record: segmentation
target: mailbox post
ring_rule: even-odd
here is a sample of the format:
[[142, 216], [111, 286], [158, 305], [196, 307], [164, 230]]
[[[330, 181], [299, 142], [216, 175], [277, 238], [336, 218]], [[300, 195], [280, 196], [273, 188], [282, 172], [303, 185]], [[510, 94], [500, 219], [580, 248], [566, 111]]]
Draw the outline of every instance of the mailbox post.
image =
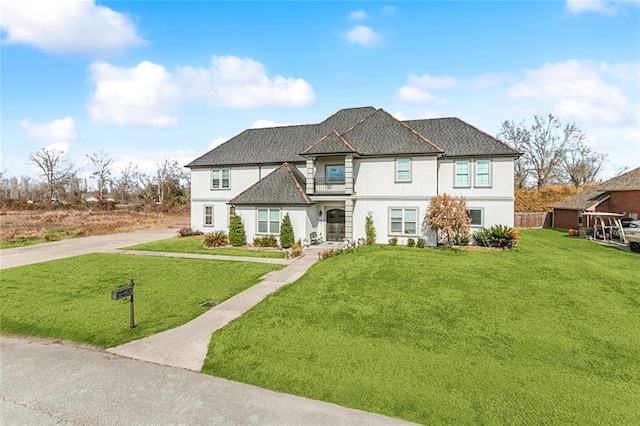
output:
[[112, 300], [118, 300], [123, 298], [130, 297], [130, 328], [136, 327], [134, 315], [134, 293], [133, 289], [135, 284], [133, 279], [131, 279], [129, 287], [120, 288], [112, 291], [111, 296]]

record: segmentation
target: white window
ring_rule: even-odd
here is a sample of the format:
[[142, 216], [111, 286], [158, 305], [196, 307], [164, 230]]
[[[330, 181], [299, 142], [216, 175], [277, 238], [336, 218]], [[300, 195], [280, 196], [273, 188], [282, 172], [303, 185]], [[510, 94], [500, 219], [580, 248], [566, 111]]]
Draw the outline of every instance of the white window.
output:
[[483, 219], [483, 210], [481, 209], [469, 209], [468, 212], [469, 217], [471, 218], [471, 222], [470, 226], [478, 227], [482, 227], [484, 222]]
[[466, 187], [470, 186], [469, 171], [469, 161], [455, 161], [455, 186], [462, 187]]
[[212, 169], [212, 189], [230, 189], [230, 169], [226, 168], [221, 169]]
[[206, 226], [214, 226], [214, 209], [212, 205], [205, 205], [204, 208], [204, 221], [203, 225]]
[[389, 234], [417, 235], [417, 224], [418, 210], [415, 208], [390, 208], [390, 215]]
[[229, 207], [228, 224], [229, 227], [231, 223], [231, 220], [236, 213], [235, 212], [235, 206], [231, 205]]
[[491, 165], [490, 160], [477, 160], [475, 166], [475, 186], [491, 186]]
[[396, 182], [411, 182], [411, 164], [410, 159], [396, 159], [395, 163], [396, 169]]
[[280, 209], [276, 208], [258, 208], [258, 233], [269, 234], [279, 234], [280, 220]]

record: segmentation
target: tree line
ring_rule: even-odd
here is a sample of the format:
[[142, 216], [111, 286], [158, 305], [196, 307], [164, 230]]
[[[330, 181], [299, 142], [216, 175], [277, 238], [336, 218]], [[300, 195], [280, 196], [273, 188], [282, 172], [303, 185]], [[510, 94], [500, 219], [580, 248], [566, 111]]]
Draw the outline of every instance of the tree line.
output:
[[[30, 155], [29, 161], [38, 170], [40, 179], [25, 175], [19, 176], [8, 176], [6, 172], [0, 172], [0, 202], [8, 202], [12, 200], [76, 204], [81, 203], [90, 195], [102, 202], [108, 201], [126, 204], [148, 204], [157, 203], [170, 206], [188, 203], [190, 196], [190, 187], [189, 174], [174, 160], [167, 159], [157, 163], [156, 173], [150, 174], [144, 173], [131, 161], [120, 170], [115, 170], [113, 158], [102, 150], [86, 156], [88, 161], [88, 168], [83, 170], [70, 163], [61, 152], [54, 149], [42, 148]], [[88, 179], [80, 176], [82, 171], [89, 172]]]

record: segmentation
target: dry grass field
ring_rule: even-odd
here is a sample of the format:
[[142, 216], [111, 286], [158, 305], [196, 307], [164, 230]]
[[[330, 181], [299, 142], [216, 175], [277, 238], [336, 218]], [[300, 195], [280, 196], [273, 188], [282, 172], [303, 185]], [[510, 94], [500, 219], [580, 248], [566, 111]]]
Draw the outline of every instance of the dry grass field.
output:
[[48, 211], [40, 210], [22, 211], [0, 210], [0, 243], [5, 247], [22, 245], [44, 241], [51, 241], [82, 236], [97, 235], [163, 227], [174, 227], [178, 228], [190, 226], [190, 217], [188, 211], [175, 213], [119, 211], [77, 210], [52, 210]]

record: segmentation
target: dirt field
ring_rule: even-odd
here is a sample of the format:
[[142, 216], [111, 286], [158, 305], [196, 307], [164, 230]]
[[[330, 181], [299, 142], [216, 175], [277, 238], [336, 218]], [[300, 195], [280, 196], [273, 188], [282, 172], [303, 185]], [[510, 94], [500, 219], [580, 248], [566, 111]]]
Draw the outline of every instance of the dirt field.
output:
[[14, 241], [35, 240], [50, 241], [81, 236], [96, 235], [163, 227], [181, 228], [190, 226], [190, 219], [189, 212], [179, 213], [148, 213], [125, 211], [87, 211], [65, 210], [43, 211], [11, 211], [1, 210], [0, 215], [0, 242], [5, 243]]

